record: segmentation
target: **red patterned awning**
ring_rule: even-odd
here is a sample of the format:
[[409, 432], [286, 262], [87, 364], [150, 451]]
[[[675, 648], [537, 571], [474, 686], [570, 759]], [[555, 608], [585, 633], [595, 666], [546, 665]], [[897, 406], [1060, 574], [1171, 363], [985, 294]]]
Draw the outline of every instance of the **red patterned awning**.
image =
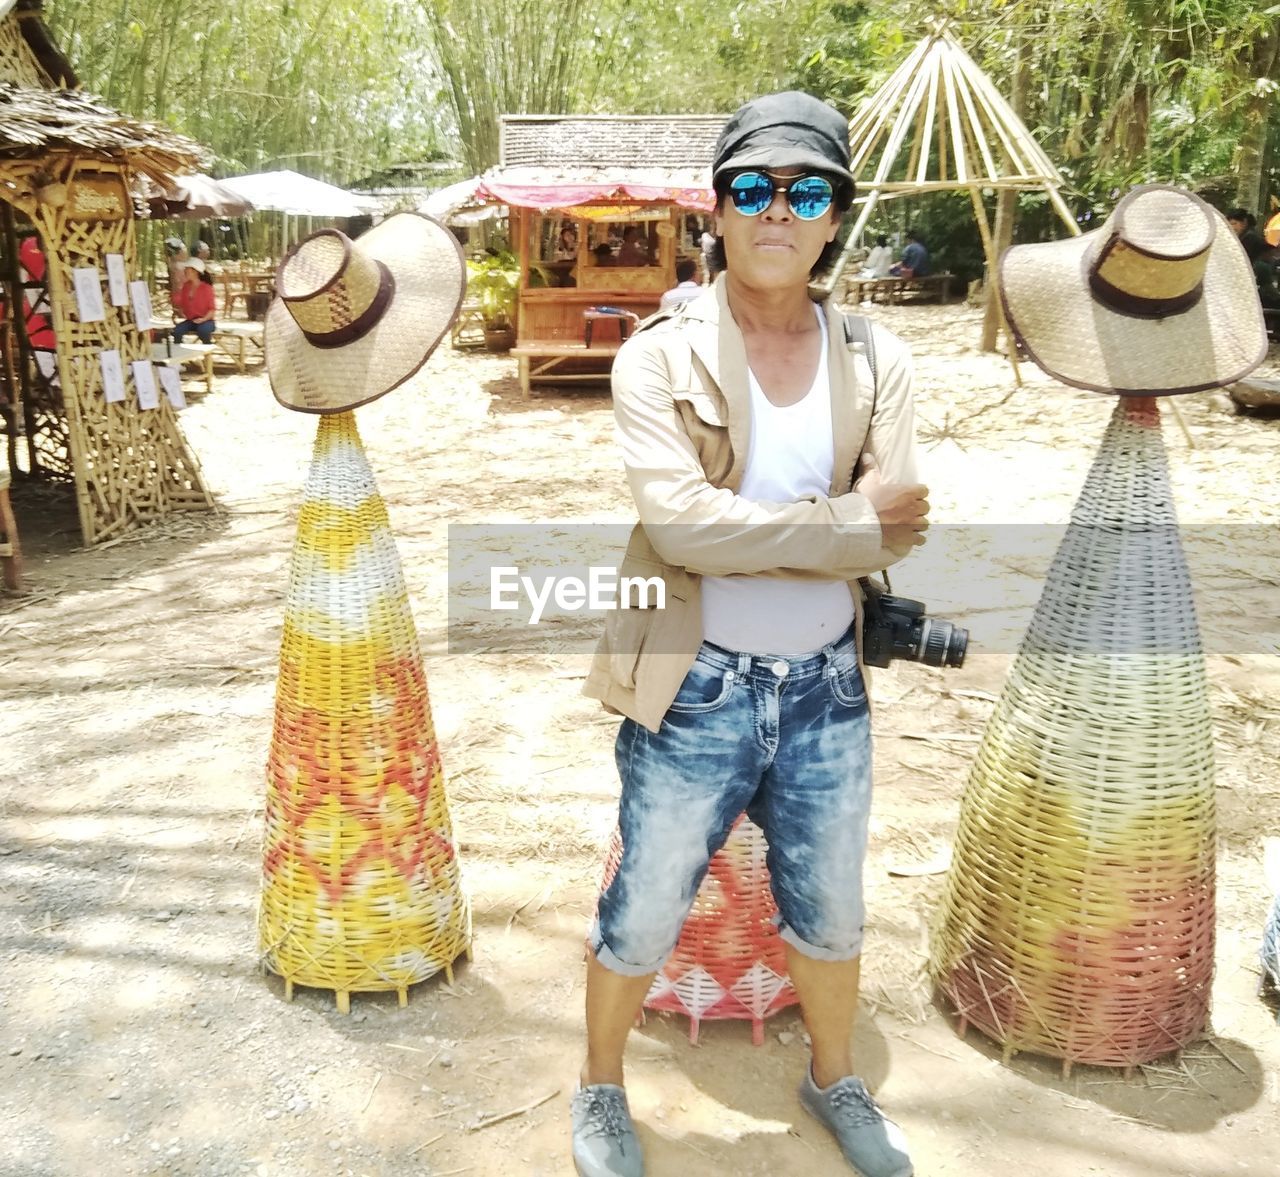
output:
[[477, 196], [494, 200], [510, 206], [533, 209], [544, 212], [568, 209], [589, 203], [629, 201], [644, 203], [673, 205], [695, 211], [708, 212], [714, 208], [714, 193], [709, 187], [669, 187], [617, 182], [597, 183], [514, 184], [482, 179], [477, 189]]

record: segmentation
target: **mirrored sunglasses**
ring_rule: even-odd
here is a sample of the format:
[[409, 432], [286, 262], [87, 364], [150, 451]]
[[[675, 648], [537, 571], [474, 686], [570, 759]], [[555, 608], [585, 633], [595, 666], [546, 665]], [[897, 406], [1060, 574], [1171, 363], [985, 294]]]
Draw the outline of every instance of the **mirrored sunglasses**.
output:
[[771, 177], [759, 171], [741, 172], [731, 180], [728, 190], [735, 208], [744, 216], [755, 216], [764, 212], [771, 204], [777, 191], [785, 193], [791, 211], [799, 219], [808, 221], [817, 219], [827, 213], [834, 200], [833, 184], [821, 175], [802, 175], [783, 184], [775, 184]]

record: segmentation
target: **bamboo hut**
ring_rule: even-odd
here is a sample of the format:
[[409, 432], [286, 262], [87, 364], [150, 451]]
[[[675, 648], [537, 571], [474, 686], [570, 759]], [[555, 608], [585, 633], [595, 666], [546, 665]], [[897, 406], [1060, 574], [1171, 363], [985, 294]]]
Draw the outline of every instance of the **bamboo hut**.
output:
[[[175, 173], [194, 171], [204, 160], [199, 145], [169, 130], [122, 115], [80, 91], [74, 70], [52, 40], [41, 14], [43, 0], [0, 0], [0, 213], [5, 286], [4, 373], [10, 407], [19, 404], [25, 439], [27, 474], [73, 483], [83, 540], [91, 546], [174, 511], [207, 508], [212, 503], [168, 397], [154, 395], [149, 313], [136, 285], [144, 278], [137, 255], [134, 181], [145, 175], [165, 189]], [[19, 235], [33, 229], [38, 268], [19, 268]], [[32, 308], [39, 308], [44, 348], [32, 347]], [[10, 464], [17, 466], [17, 446], [10, 445]]]
[[[674, 285], [678, 258], [696, 255], [701, 226], [714, 205], [709, 165], [725, 116], [578, 116], [504, 115], [500, 123], [500, 164], [481, 178], [476, 198], [510, 208], [511, 239], [520, 267], [515, 349], [523, 389], [527, 395], [531, 382], [602, 378], [608, 371], [624, 330], [592, 332], [588, 324], [592, 306], [605, 305], [643, 317], [656, 310], [662, 293]], [[562, 228], [572, 227], [577, 243], [576, 256], [557, 256], [556, 244]]]

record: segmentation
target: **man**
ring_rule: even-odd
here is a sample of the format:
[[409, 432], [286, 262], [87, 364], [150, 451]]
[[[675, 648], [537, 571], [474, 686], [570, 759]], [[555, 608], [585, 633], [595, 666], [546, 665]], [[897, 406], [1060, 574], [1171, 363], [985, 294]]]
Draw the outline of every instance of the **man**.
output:
[[1255, 262], [1268, 248], [1266, 241], [1256, 230], [1256, 217], [1241, 206], [1229, 211], [1226, 215], [1227, 220], [1239, 239], [1250, 262]]
[[587, 1055], [572, 1102], [573, 1154], [582, 1177], [639, 1177], [644, 1168], [623, 1085], [624, 1043], [657, 970], [673, 947], [700, 881], [738, 814], [748, 810], [769, 838], [771, 879], [790, 971], [812, 1041], [812, 1062], [799, 1091], [805, 1108], [833, 1131], [848, 1162], [866, 1177], [907, 1177], [912, 1171], [900, 1130], [884, 1117], [854, 1073], [851, 1052], [862, 930], [861, 866], [866, 844], [870, 782], [869, 718], [856, 641], [861, 612], [856, 578], [883, 568], [923, 542], [928, 510], [926, 488], [916, 483], [910, 358], [901, 342], [881, 328], [874, 331], [877, 379], [837, 307], [812, 303], [807, 283], [830, 252], [854, 192], [845, 119], [817, 98], [794, 92], [756, 98], [730, 118], [717, 145], [713, 170], [719, 276], [711, 289], [634, 335], [618, 355], [613, 374], [615, 411], [627, 475], [640, 514], [622, 574], [663, 577], [666, 606], [612, 612], [585, 690], [625, 716], [618, 734], [622, 860], [601, 900], [590, 938], [586, 1003]]
[[662, 294], [659, 305], [659, 311], [673, 308], [684, 302], [697, 297], [703, 292], [703, 286], [697, 281], [698, 263], [694, 258], [681, 258], [676, 265], [677, 285]]
[[904, 248], [902, 257], [899, 263], [889, 269], [892, 275], [906, 278], [927, 276], [930, 271], [930, 256], [921, 236], [916, 230], [907, 230], [908, 243]]

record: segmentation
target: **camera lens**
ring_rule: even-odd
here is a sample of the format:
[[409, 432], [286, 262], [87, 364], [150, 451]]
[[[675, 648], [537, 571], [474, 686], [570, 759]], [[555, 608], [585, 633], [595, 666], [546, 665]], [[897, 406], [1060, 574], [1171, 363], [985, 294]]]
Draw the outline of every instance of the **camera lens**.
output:
[[917, 660], [927, 665], [938, 667], [962, 667], [966, 655], [969, 634], [968, 630], [947, 621], [926, 618], [921, 621]]

